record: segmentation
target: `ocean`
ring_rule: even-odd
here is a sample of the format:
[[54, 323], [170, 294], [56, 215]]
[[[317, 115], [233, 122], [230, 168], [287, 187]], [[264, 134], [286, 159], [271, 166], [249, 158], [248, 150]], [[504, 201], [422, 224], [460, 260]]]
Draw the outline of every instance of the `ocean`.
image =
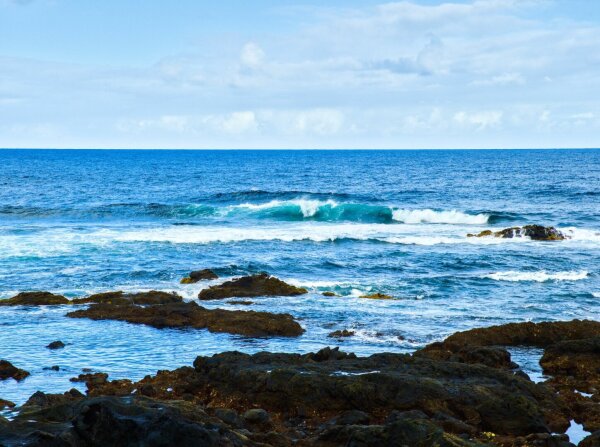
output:
[[[585, 319], [600, 320], [600, 150], [296, 151], [130, 151], [0, 150], [0, 298], [8, 298], [23, 290], [45, 290], [71, 297], [112, 290], [136, 291], [151, 290], [175, 291], [188, 299], [195, 299], [200, 289], [233, 277], [264, 271], [309, 290], [309, 295], [281, 298], [256, 298], [252, 306], [230, 305], [223, 301], [203, 302], [202, 306], [291, 313], [307, 331], [298, 338], [248, 338], [199, 330], [157, 329], [120, 322], [64, 318], [69, 307], [0, 307], [0, 357], [35, 374], [23, 382], [0, 381], [0, 397], [22, 403], [35, 391], [63, 392], [74, 386], [68, 381], [85, 367], [109, 373], [110, 377], [138, 379], [157, 371], [191, 364], [195, 357], [229, 350], [306, 352], [332, 345], [361, 356], [379, 352], [409, 352], [461, 330], [510, 322]], [[561, 242], [542, 242], [526, 239], [468, 238], [466, 234], [533, 223], [556, 226], [571, 238]], [[178, 281], [190, 271], [209, 267], [221, 276], [219, 280], [185, 286]], [[515, 359], [536, 368], [537, 350], [515, 351]], [[331, 331], [351, 328], [357, 335], [341, 340], [326, 337]], [[394, 296], [395, 300], [365, 300], [360, 295], [379, 292]], [[57, 339], [67, 343], [67, 348], [52, 352], [44, 346]], [[325, 290], [337, 293], [336, 297], [323, 297]], [[59, 364], [60, 372], [42, 369]]]

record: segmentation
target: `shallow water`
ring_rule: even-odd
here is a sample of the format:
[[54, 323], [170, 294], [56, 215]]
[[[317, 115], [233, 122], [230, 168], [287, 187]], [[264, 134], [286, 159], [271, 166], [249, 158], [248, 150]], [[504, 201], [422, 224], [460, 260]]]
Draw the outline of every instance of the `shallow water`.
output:
[[[196, 356], [228, 350], [305, 352], [334, 344], [363, 356], [380, 351], [406, 352], [460, 330], [515, 321], [566, 320], [576, 318], [600, 319], [600, 151], [555, 151], [267, 151], [195, 151], [0, 151], [0, 299], [24, 290], [47, 290], [73, 297], [106, 290], [175, 290], [191, 300], [205, 284], [179, 285], [179, 279], [192, 269], [212, 268], [224, 278], [264, 271], [309, 289], [310, 295], [290, 298], [258, 298], [253, 306], [232, 306], [220, 301], [205, 306], [287, 312], [297, 317], [307, 332], [299, 338], [252, 339], [193, 330], [160, 330], [118, 322], [65, 319], [66, 308], [0, 308], [0, 356], [33, 373], [24, 382], [0, 381], [0, 397], [20, 402], [36, 390], [63, 391], [74, 385], [67, 381], [83, 368], [101, 370], [116, 378], [140, 378], [155, 371], [191, 363]], [[465, 234], [529, 223], [556, 225], [573, 238], [561, 242], [467, 238]], [[330, 331], [346, 328], [355, 330], [357, 336], [340, 341], [326, 337]], [[399, 299], [392, 301], [363, 300], [358, 295], [381, 291]], [[44, 346], [57, 338], [68, 344], [65, 349], [50, 352]], [[43, 371], [50, 365], [61, 365], [61, 372]], [[342, 296], [322, 297], [327, 289]]]

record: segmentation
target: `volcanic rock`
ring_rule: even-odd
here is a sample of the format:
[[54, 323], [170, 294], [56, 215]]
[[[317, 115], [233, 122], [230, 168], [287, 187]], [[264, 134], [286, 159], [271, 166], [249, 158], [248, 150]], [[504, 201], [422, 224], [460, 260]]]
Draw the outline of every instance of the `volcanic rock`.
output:
[[71, 300], [73, 304], [86, 304], [90, 303], [101, 304], [126, 305], [130, 304], [145, 305], [179, 303], [183, 302], [182, 297], [174, 293], [170, 293], [152, 290], [153, 291], [134, 293], [125, 293], [121, 291], [107, 292], [95, 294], [84, 298], [75, 299]]
[[225, 332], [253, 337], [274, 336], [298, 336], [304, 332], [300, 325], [296, 322], [290, 314], [277, 314], [265, 312], [212, 309], [206, 309], [192, 302], [148, 306], [96, 304], [86, 309], [68, 313], [67, 316], [73, 318], [88, 318], [96, 320], [117, 320], [140, 324], [144, 324], [158, 328], [178, 328], [189, 327], [199, 329], [207, 329], [212, 332]]
[[522, 227], [513, 227], [494, 232], [490, 230], [485, 230], [477, 234], [467, 234], [468, 237], [485, 237], [492, 236], [500, 238], [528, 237], [533, 240], [542, 241], [554, 241], [563, 240], [569, 237], [554, 227], [546, 227], [538, 225], [527, 225]]
[[198, 298], [202, 300], [212, 300], [233, 297], [249, 297], [272, 296], [295, 296], [308, 293], [306, 289], [293, 286], [286, 283], [274, 277], [263, 273], [239, 278], [216, 285], [200, 291]]
[[48, 349], [53, 350], [60, 349], [65, 347], [65, 345], [62, 341], [58, 340], [53, 342], [52, 342], [46, 346]]
[[11, 378], [17, 381], [21, 381], [30, 375], [30, 373], [24, 370], [17, 368], [9, 362], [5, 360], [0, 360], [0, 380], [5, 380]]

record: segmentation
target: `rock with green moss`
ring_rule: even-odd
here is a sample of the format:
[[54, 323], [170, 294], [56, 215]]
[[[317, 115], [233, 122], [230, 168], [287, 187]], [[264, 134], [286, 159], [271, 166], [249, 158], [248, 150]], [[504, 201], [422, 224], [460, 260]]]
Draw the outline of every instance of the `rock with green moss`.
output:
[[367, 294], [359, 296], [359, 298], [369, 299], [380, 300], [390, 300], [394, 299], [394, 297], [389, 295], [377, 292], [378, 293]]
[[491, 230], [485, 230], [477, 234], [468, 233], [466, 237], [489, 237], [493, 236], [499, 238], [507, 238], [528, 237], [533, 240], [540, 241], [556, 241], [568, 239], [568, 236], [554, 227], [546, 227], [538, 225], [527, 225], [522, 227], [512, 227], [494, 232]]

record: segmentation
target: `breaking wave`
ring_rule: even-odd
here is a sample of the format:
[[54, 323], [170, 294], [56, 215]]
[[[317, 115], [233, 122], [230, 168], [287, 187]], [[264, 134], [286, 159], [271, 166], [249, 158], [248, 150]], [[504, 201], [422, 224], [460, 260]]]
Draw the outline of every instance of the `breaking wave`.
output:
[[551, 273], [544, 271], [529, 272], [509, 271], [505, 271], [484, 275], [481, 277], [501, 281], [519, 282], [524, 281], [539, 282], [554, 281], [575, 281], [584, 279], [588, 277], [588, 271], [566, 271]]

